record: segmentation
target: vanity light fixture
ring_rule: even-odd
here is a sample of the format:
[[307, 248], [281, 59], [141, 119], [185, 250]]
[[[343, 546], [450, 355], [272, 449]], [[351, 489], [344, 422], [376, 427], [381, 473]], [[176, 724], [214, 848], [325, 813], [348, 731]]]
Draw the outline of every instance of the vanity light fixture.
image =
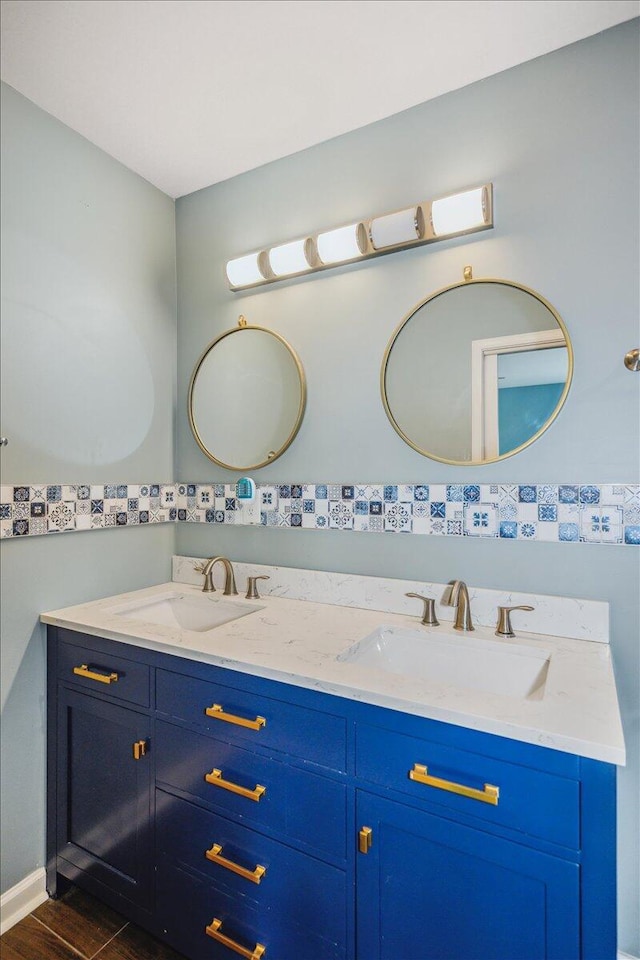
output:
[[419, 203], [407, 208], [322, 232], [233, 259], [226, 264], [226, 275], [232, 290], [238, 290], [290, 277], [295, 277], [411, 247], [493, 228], [493, 187], [490, 183], [460, 193]]

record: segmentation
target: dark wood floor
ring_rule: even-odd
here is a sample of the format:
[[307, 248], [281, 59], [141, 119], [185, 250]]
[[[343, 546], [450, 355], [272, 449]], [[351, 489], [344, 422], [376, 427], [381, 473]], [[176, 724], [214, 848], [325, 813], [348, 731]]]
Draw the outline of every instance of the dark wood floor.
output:
[[127, 921], [113, 910], [76, 888], [71, 888], [62, 898], [45, 902], [32, 913], [0, 937], [0, 960], [89, 960], [185, 960], [182, 956]]

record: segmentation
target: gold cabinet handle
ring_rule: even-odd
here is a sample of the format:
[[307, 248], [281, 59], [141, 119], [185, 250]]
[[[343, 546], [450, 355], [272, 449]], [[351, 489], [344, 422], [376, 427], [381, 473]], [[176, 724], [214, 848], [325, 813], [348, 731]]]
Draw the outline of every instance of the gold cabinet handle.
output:
[[258, 864], [253, 871], [245, 868], [221, 856], [223, 847], [219, 844], [214, 844], [211, 848], [205, 852], [205, 857], [210, 861], [217, 864], [234, 873], [256, 884], [260, 884], [261, 881], [266, 872], [266, 867]]
[[146, 755], [147, 745], [147, 740], [139, 740], [133, 744], [133, 756], [135, 761], [139, 760]]
[[372, 828], [363, 825], [359, 832], [359, 852], [363, 854], [367, 854], [371, 848], [372, 844]]
[[214, 768], [210, 774], [206, 774], [204, 778], [206, 782], [257, 802], [266, 793], [266, 787], [258, 784], [253, 790], [246, 788], [222, 778], [222, 770]]
[[266, 946], [258, 942], [253, 949], [243, 947], [235, 941], [225, 935], [221, 932], [222, 922], [219, 918], [214, 918], [211, 924], [205, 928], [205, 933], [217, 941], [238, 954], [247, 960], [260, 960], [266, 953]]
[[483, 790], [480, 790], [429, 775], [427, 766], [415, 762], [413, 769], [409, 771], [409, 779], [439, 789], [450, 792], [493, 805], [498, 805], [499, 799], [499, 787], [485, 783]]
[[87, 664], [73, 667], [73, 674], [80, 676], [99, 682], [107, 684], [118, 681], [118, 674], [114, 672], [107, 674], [97, 672], [89, 669]]
[[247, 728], [258, 731], [266, 725], [266, 719], [261, 716], [257, 716], [254, 721], [225, 712], [222, 705], [215, 703], [210, 707], [205, 709], [205, 714], [210, 717]]

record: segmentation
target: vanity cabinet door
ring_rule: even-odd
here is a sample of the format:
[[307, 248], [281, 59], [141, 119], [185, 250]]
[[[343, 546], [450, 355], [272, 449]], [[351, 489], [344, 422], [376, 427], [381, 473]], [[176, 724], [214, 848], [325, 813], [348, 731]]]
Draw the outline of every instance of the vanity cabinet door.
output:
[[562, 960], [579, 958], [579, 869], [577, 865], [388, 799], [359, 792], [357, 802], [358, 826], [372, 829], [369, 851], [357, 855], [357, 960]]
[[151, 759], [149, 753], [150, 718], [132, 710], [80, 693], [60, 687], [58, 703], [57, 850], [59, 872], [75, 881], [81, 873], [139, 906], [150, 904], [152, 870], [150, 817], [151, 813]]

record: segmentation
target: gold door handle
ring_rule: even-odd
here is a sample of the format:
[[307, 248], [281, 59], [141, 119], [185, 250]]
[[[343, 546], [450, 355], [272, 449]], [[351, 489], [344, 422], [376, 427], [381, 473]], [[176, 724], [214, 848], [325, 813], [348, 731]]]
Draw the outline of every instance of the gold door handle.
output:
[[222, 705], [214, 703], [211, 707], [205, 709], [205, 714], [210, 717], [247, 728], [257, 731], [266, 725], [266, 719], [261, 716], [256, 716], [255, 720], [248, 719], [225, 712]]
[[147, 745], [147, 740], [139, 740], [133, 744], [133, 756], [136, 761], [142, 759], [140, 758], [146, 755]]
[[258, 864], [253, 871], [245, 868], [221, 856], [223, 847], [219, 844], [213, 844], [212, 848], [205, 852], [205, 857], [210, 861], [219, 865], [256, 884], [260, 884], [261, 881], [266, 872], [266, 868]]
[[257, 802], [266, 793], [266, 787], [258, 784], [253, 790], [246, 788], [222, 778], [222, 770], [214, 768], [210, 774], [206, 774], [204, 778], [206, 782]]
[[367, 854], [371, 848], [372, 844], [372, 828], [363, 825], [359, 832], [359, 852], [363, 854]]
[[118, 674], [114, 672], [107, 674], [97, 672], [89, 669], [87, 664], [73, 667], [73, 674], [80, 676], [99, 682], [107, 684], [118, 681]]
[[415, 762], [413, 769], [409, 771], [409, 779], [439, 789], [450, 792], [493, 805], [498, 805], [499, 799], [499, 787], [485, 783], [483, 790], [474, 789], [465, 785], [446, 780], [429, 775], [427, 766]]
[[259, 960], [266, 954], [266, 946], [258, 942], [253, 949], [243, 947], [235, 941], [225, 935], [221, 932], [222, 922], [219, 918], [214, 918], [211, 924], [205, 928], [205, 933], [214, 939], [238, 954], [247, 960]]

